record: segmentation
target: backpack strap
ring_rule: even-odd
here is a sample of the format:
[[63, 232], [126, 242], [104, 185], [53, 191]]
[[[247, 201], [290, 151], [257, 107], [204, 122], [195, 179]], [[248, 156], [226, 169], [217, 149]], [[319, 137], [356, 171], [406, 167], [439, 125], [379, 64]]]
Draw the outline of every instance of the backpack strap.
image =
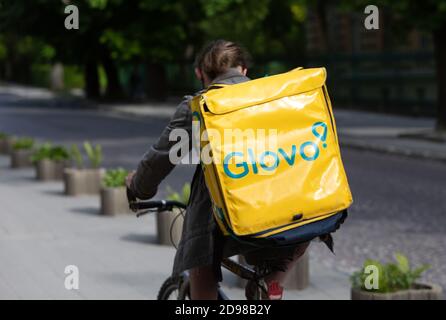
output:
[[318, 238], [327, 246], [330, 251], [334, 254], [334, 242], [330, 232], [327, 234], [323, 235]]
[[[329, 233], [324, 235], [319, 236], [319, 238], [328, 248], [334, 255], [334, 242], [331, 233]], [[343, 224], [348, 215], [348, 213], [347, 209], [343, 209], [345, 210], [341, 211], [342, 215], [341, 219], [337, 222], [336, 229], [332, 232], [335, 232], [339, 229], [341, 224]]]
[[207, 92], [211, 90], [223, 88], [229, 85], [223, 84], [219, 84], [215, 83], [213, 84], [212, 84], [206, 88], [206, 89], [203, 93]]

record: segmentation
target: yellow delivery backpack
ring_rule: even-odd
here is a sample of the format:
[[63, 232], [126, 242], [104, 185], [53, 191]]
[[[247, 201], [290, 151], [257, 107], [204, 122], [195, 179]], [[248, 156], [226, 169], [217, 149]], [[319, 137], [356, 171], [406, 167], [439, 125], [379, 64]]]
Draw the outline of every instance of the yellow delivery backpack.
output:
[[336, 128], [331, 105], [325, 84], [326, 78], [326, 68], [299, 69], [288, 72], [232, 85], [214, 85], [191, 101], [191, 106], [193, 117], [194, 139], [199, 148], [201, 161], [206, 183], [212, 199], [214, 215], [222, 231], [242, 241], [261, 242], [268, 241], [278, 245], [286, 245], [307, 241], [319, 236], [327, 235], [336, 230], [346, 217], [346, 209], [352, 204], [352, 197], [341, 158]]

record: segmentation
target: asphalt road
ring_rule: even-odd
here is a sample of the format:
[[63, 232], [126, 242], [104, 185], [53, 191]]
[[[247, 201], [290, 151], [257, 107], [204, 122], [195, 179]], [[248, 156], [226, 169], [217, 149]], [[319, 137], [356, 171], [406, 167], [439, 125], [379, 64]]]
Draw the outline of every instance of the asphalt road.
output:
[[[311, 253], [321, 263], [337, 269], [350, 272], [359, 267], [366, 258], [389, 260], [394, 252], [401, 252], [407, 255], [415, 265], [427, 262], [431, 267], [423, 279], [439, 283], [446, 289], [446, 163], [423, 160], [344, 148], [342, 154], [354, 198], [349, 217], [341, 229], [334, 235], [336, 256], [332, 256], [323, 246], [314, 246]], [[103, 144], [104, 151], [104, 163], [106, 167], [122, 166], [128, 168], [134, 168], [142, 154], [156, 139], [167, 122], [167, 119], [141, 118], [128, 117], [97, 110], [80, 110], [56, 107], [47, 108], [43, 105], [38, 108], [31, 108], [29, 103], [14, 102], [13, 107], [8, 97], [0, 95], [0, 130], [20, 135], [30, 135], [42, 141], [49, 140], [64, 143], [80, 143], [85, 140]], [[160, 188], [162, 197], [166, 185], [176, 186], [190, 180], [193, 172], [193, 166], [182, 166], [175, 169]], [[348, 126], [348, 122], [341, 125]]]

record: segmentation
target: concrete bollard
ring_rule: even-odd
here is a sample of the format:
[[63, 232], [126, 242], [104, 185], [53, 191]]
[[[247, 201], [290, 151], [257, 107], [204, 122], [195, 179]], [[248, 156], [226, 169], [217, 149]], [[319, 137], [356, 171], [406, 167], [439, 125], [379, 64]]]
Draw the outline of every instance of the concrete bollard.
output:
[[28, 150], [22, 149], [24, 150], [12, 150], [11, 155], [11, 167], [14, 168], [23, 168], [32, 167], [33, 163], [32, 165], [31, 157], [35, 151], [26, 149]]
[[56, 180], [62, 180], [64, 175], [64, 171], [67, 163], [66, 161], [56, 161], [48, 159], [43, 159], [38, 161], [36, 165], [36, 176], [37, 180], [43, 181]]
[[285, 289], [289, 289], [302, 290], [309, 286], [309, 249], [307, 249], [305, 253], [301, 256], [294, 266], [289, 272], [285, 280], [283, 285]]
[[[303, 256], [302, 255], [289, 272], [283, 284], [282, 284], [285, 289], [292, 290], [303, 290], [309, 286], [309, 250], [307, 249]], [[245, 259], [242, 255], [238, 255], [238, 262], [244, 265], [248, 265]], [[239, 278], [239, 284], [242, 289], [246, 286], [246, 280]]]
[[100, 194], [102, 181], [102, 178], [104, 174], [104, 169], [85, 169], [67, 168], [64, 172], [65, 195], [75, 196], [83, 194]]
[[102, 188], [102, 179], [106, 171], [102, 168], [98, 168], [96, 169], [83, 169], [86, 186], [85, 193], [88, 194], [100, 194], [100, 192]]
[[116, 188], [101, 188], [101, 213], [104, 215], [109, 215], [113, 216], [113, 215], [130, 213], [131, 212], [129, 208], [128, 203], [126, 192], [126, 187], [118, 187]]
[[375, 292], [371, 291], [364, 291], [358, 288], [351, 288], [351, 300], [441, 300], [443, 296], [442, 287], [436, 284], [420, 283], [415, 283], [411, 289], [398, 291], [394, 292], [384, 293]]
[[[181, 239], [183, 226], [183, 222], [184, 218], [180, 215], [180, 209], [175, 209], [172, 211], [165, 211], [157, 213], [156, 215], [157, 231], [158, 243], [162, 245], [168, 245], [177, 247]], [[171, 234], [171, 229], [172, 231], [172, 237]]]
[[12, 146], [14, 143], [16, 138], [8, 136], [7, 137], [0, 139], [0, 154], [10, 155], [12, 151]]
[[83, 171], [81, 170], [71, 168], [67, 168], [64, 172], [64, 180], [65, 194], [70, 196], [74, 196], [82, 194], [84, 189], [85, 189], [85, 181]]

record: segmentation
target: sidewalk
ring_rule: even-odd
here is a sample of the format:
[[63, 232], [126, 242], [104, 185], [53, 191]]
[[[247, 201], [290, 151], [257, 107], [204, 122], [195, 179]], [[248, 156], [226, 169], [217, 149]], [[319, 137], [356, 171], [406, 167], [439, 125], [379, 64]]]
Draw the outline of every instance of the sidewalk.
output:
[[[34, 169], [14, 170], [9, 169], [9, 158], [0, 155], [0, 192], [2, 205], [0, 211], [0, 299], [155, 299], [160, 285], [169, 275], [175, 252], [173, 248], [156, 244], [155, 220], [153, 216], [145, 216], [137, 219], [132, 215], [106, 217], [99, 215], [99, 198], [94, 196], [67, 197], [62, 194], [63, 186], [61, 182], [39, 183], [34, 180]], [[311, 269], [311, 286], [304, 291], [286, 291], [286, 299], [349, 299], [349, 286], [348, 275], [330, 269], [312, 259], [310, 263]], [[64, 270], [67, 265], [77, 265], [80, 273], [80, 289], [68, 291], [64, 287]], [[235, 286], [236, 278], [226, 274], [224, 290], [232, 298], [243, 299], [243, 291]]]
[[362, 111], [336, 110], [335, 114], [341, 146], [373, 151], [434, 160], [446, 161], [446, 134], [435, 134], [435, 120], [427, 118], [417, 118], [394, 115], [389, 115]]
[[[395, 115], [382, 114], [363, 111], [356, 111], [341, 109], [334, 110], [341, 146], [352, 148], [400, 155], [442, 161], [446, 161], [446, 133], [440, 136], [433, 134], [435, 126], [435, 119], [423, 118], [418, 118]], [[169, 104], [144, 104], [140, 105], [116, 105], [112, 106], [104, 105], [99, 106], [101, 109], [106, 110], [123, 115], [127, 115], [139, 117], [160, 117], [164, 118], [172, 116], [175, 110], [175, 105]]]

